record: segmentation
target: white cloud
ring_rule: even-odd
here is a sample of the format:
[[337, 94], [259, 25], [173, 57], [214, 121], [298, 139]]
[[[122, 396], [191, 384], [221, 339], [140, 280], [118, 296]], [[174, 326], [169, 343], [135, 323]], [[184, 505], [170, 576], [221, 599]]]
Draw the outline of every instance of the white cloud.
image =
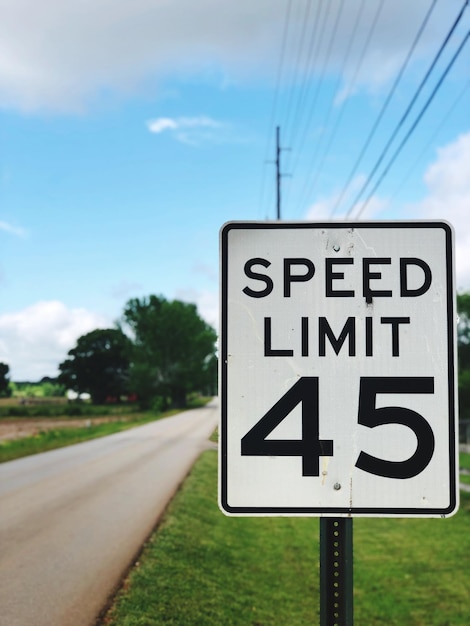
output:
[[174, 130], [178, 128], [178, 122], [173, 119], [169, 118], [164, 118], [162, 117], [154, 120], [150, 120], [147, 124], [148, 128], [150, 132], [158, 134], [164, 131], [169, 129]]
[[[344, 220], [345, 216], [344, 211], [348, 211], [350, 215], [349, 219], [354, 219], [355, 215], [362, 209], [362, 202], [357, 203], [351, 207], [350, 202], [364, 183], [365, 177], [361, 175], [355, 178], [351, 183], [345, 194], [338, 190], [330, 196], [321, 199], [310, 206], [305, 215], [305, 219], [315, 221], [323, 221], [331, 219], [340, 220]], [[387, 208], [388, 202], [378, 196], [373, 195], [361, 214], [361, 219], [378, 219], [380, 214]]]
[[212, 141], [217, 140], [218, 134], [204, 132], [208, 129], [211, 130], [223, 128], [224, 124], [206, 116], [199, 116], [195, 117], [183, 117], [175, 118], [161, 117], [147, 122], [147, 126], [150, 132], [157, 134], [167, 131], [173, 132], [176, 139], [181, 142], [193, 145], [200, 143], [202, 141]]
[[12, 380], [39, 380], [44, 376], [56, 376], [59, 363], [65, 359], [69, 350], [74, 347], [78, 337], [97, 328], [111, 327], [113, 323], [102, 316], [82, 308], [69, 309], [61, 301], [42, 301], [16, 312], [0, 315], [0, 361], [10, 365], [10, 372]]
[[455, 141], [439, 149], [436, 161], [430, 165], [425, 174], [424, 180], [428, 188], [428, 194], [426, 198], [416, 205], [407, 207], [408, 214], [412, 213], [426, 219], [444, 219], [451, 223], [455, 229], [457, 288], [470, 290], [470, 222], [469, 218], [470, 196], [470, 132], [459, 136]]
[[[21, 310], [0, 315], [0, 361], [9, 364], [11, 379], [17, 381], [37, 381], [46, 376], [56, 376], [58, 372], [58, 365], [67, 358], [68, 351], [74, 347], [79, 337], [95, 329], [113, 327], [113, 321], [103, 316], [82, 308], [69, 308], [60, 301], [41, 301]], [[175, 295], [179, 299], [196, 304], [201, 317], [214, 327], [218, 328], [218, 292], [188, 290]]]
[[[420, 202], [403, 207], [400, 213], [403, 219], [445, 220], [451, 223], [455, 231], [456, 281], [457, 289], [470, 290], [470, 222], [469, 218], [470, 196], [470, 132], [459, 136], [455, 141], [439, 149], [436, 160], [428, 167], [424, 175], [424, 181], [427, 187], [427, 194]], [[335, 194], [315, 203], [307, 211], [305, 219], [319, 221], [329, 219], [339, 196]], [[386, 218], [389, 207], [388, 201], [378, 196], [373, 196], [360, 217], [361, 220]], [[353, 183], [349, 192], [350, 196], [356, 194], [364, 179], [359, 176]], [[358, 203], [351, 212], [352, 218], [356, 215], [363, 203]], [[342, 219], [344, 215], [337, 213], [334, 218]], [[348, 205], [348, 198], [344, 198], [342, 206]]]
[[[286, 0], [256, 0], [241, 2], [226, 0], [135, 0], [129, 1], [97, 0], [0, 0], [0, 104], [27, 110], [50, 109], [71, 111], [82, 109], [92, 98], [101, 93], [127, 92], [152, 81], [152, 88], [170, 74], [190, 75], [211, 72], [223, 77], [226, 84], [247, 76], [258, 78], [262, 73], [275, 79], [278, 65], [286, 14]], [[429, 5], [428, 0], [397, 0], [385, 4], [359, 77], [359, 83], [370, 85], [381, 84], [390, 78], [402, 61]], [[443, 37], [460, 5], [459, 0], [447, 0], [436, 7], [431, 21], [424, 34], [418, 53], [423, 58]], [[356, 2], [345, 3], [328, 63], [328, 71], [340, 68], [344, 56], [345, 44], [358, 10]], [[297, 63], [297, 46], [304, 21], [307, 3], [293, 3], [284, 65], [289, 76]], [[346, 82], [353, 69], [375, 11], [375, 3], [368, 2], [365, 8], [345, 72]], [[339, 0], [331, 0], [330, 18], [313, 71], [318, 72], [322, 66]], [[314, 20], [315, 12], [312, 6], [309, 17]]]
[[206, 116], [200, 116], [198, 117], [182, 117], [173, 119], [164, 117], [148, 121], [148, 127], [150, 132], [159, 134], [165, 130], [176, 130], [198, 128], [217, 128], [221, 126], [221, 123]]
[[0, 230], [20, 237], [25, 237], [27, 236], [27, 232], [22, 228], [18, 227], [16, 227], [6, 222], [2, 221], [0, 221]]
[[[215, 0], [189, 1], [134, 0], [130, 2], [117, 2], [113, 0], [42, 0], [0, 0], [0, 101], [5, 105], [31, 110], [44, 109], [80, 110], [98, 93], [127, 92], [145, 84], [146, 80], [158, 81], [175, 72], [183, 74], [204, 72], [211, 68], [244, 64], [254, 60], [253, 47], [259, 46], [259, 54], [264, 57], [272, 32], [280, 27], [278, 10], [272, 12], [273, 0], [257, 0], [255, 9], [249, 4]], [[274, 0], [278, 7], [284, 9], [282, 0]]]

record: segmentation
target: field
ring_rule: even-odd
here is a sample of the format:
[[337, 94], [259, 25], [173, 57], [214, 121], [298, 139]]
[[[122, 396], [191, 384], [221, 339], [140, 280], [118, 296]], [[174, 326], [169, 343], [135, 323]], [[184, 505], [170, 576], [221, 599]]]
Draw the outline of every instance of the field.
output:
[[[154, 626], [170, 624], [181, 626], [203, 625], [300, 626], [319, 622], [319, 522], [313, 518], [226, 518], [217, 508], [217, 455], [213, 452], [205, 452], [168, 510], [161, 524], [144, 549], [110, 611], [103, 619], [102, 626]], [[359, 626], [454, 626], [470, 624], [469, 588], [470, 584], [470, 494], [463, 493], [460, 511], [450, 519], [354, 519], [354, 604], [355, 623]]]
[[[139, 411], [135, 405], [115, 405], [95, 406], [88, 404], [67, 404], [65, 399], [35, 401], [25, 405], [19, 404], [17, 399], [10, 398], [0, 400], [0, 462], [3, 462], [111, 434], [158, 419], [169, 416], [178, 411], [172, 410], [161, 413]], [[209, 399], [199, 397], [193, 400], [187, 408], [194, 408], [205, 404]]]

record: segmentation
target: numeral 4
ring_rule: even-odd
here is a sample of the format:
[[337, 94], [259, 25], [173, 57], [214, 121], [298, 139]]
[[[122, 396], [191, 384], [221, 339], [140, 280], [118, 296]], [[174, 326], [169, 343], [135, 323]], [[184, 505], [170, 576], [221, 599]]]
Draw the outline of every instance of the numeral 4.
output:
[[[319, 440], [318, 389], [318, 377], [302, 377], [286, 393], [243, 438], [241, 442], [242, 455], [269, 456], [302, 456], [302, 476], [319, 476], [319, 460], [321, 456], [333, 456], [333, 440]], [[300, 402], [302, 406], [302, 440], [271, 440], [266, 438]]]

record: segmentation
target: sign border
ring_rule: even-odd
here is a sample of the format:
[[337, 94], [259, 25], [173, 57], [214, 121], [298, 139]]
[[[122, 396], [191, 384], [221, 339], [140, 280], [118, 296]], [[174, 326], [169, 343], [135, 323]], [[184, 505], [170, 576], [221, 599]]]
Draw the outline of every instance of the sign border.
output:
[[[453, 228], [449, 223], [441, 220], [431, 221], [416, 221], [319, 222], [275, 222], [233, 221], [225, 223], [220, 230], [221, 294], [220, 320], [221, 324], [221, 351], [219, 361], [219, 394], [221, 398], [221, 407], [219, 453], [219, 506], [224, 514], [243, 516], [322, 516], [365, 517], [369, 516], [394, 517], [447, 517], [457, 512], [459, 503], [459, 490], [457, 464], [456, 420], [457, 402], [455, 379], [456, 332], [455, 289], [453, 255]], [[227, 364], [228, 283], [228, 237], [231, 230], [250, 230], [313, 229], [323, 229], [379, 228], [388, 229], [420, 229], [439, 228], [445, 231], [447, 291], [446, 295], [448, 328], [447, 329], [447, 354], [449, 413], [449, 455], [450, 463], [449, 483], [450, 502], [446, 508], [369, 507], [251, 507], [233, 507], [228, 504], [228, 497], [227, 419], [228, 415], [227, 396], [228, 379]]]

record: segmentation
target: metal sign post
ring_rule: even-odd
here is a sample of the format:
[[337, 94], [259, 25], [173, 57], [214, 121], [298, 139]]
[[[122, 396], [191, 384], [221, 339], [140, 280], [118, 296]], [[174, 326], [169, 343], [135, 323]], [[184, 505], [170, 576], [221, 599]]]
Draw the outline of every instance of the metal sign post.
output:
[[353, 626], [353, 621], [353, 522], [351, 518], [329, 518], [321, 517], [320, 522], [320, 626]]

